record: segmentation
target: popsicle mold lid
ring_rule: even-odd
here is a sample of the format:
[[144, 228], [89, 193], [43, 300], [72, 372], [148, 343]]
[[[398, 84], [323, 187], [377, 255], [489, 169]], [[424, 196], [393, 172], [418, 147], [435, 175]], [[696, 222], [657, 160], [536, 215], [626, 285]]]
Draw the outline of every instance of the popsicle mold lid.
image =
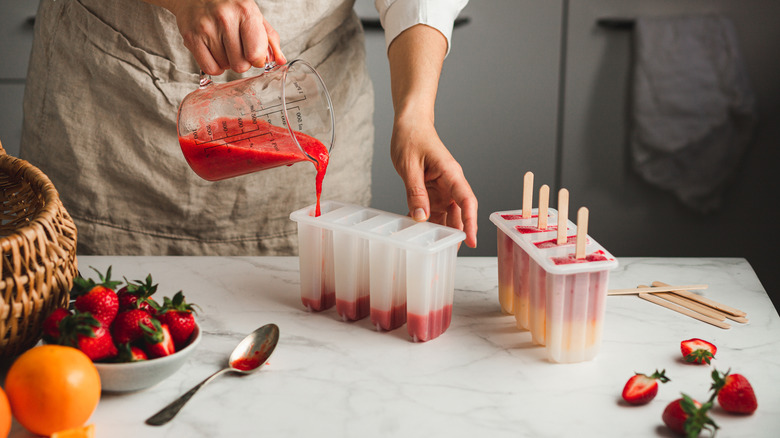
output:
[[402, 249], [427, 253], [434, 253], [455, 245], [464, 240], [466, 236], [464, 232], [453, 228], [427, 222], [417, 222], [409, 217], [372, 208], [355, 205], [337, 201], [326, 200], [321, 202], [321, 214], [318, 218], [314, 216], [314, 204], [295, 211], [290, 214], [290, 219], [296, 222], [334, 231], [346, 232], [373, 241], [381, 242]]
[[568, 243], [547, 248], [539, 248], [540, 244], [557, 238], [557, 209], [548, 208], [548, 228], [555, 227], [547, 231], [531, 233], [521, 233], [517, 227], [535, 226], [538, 222], [537, 209], [532, 209], [532, 218], [525, 219], [517, 217], [523, 211], [517, 210], [495, 212], [490, 215], [490, 220], [528, 254], [539, 265], [549, 273], [557, 275], [566, 275], [587, 272], [595, 272], [614, 269], [618, 266], [618, 260], [594, 239], [588, 234], [585, 254], [595, 260], [577, 261], [563, 264], [555, 262], [567, 259], [573, 259], [576, 246], [572, 238], [576, 233], [577, 227], [571, 220], [567, 220], [567, 238], [572, 241]]

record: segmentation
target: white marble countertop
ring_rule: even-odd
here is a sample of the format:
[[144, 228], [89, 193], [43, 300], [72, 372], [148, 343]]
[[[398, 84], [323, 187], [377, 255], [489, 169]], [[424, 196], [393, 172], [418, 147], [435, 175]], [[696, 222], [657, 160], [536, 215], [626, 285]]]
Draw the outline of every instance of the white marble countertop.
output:
[[[204, 335], [198, 349], [178, 373], [150, 389], [128, 394], [104, 394], [91, 420], [99, 437], [231, 437], [236, 436], [309, 437], [554, 436], [669, 436], [660, 418], [666, 404], [685, 392], [698, 399], [707, 399], [711, 368], [682, 363], [678, 343], [693, 336], [710, 340], [720, 348], [712, 366], [744, 375], [753, 383], [759, 407], [752, 417], [731, 416], [716, 407], [711, 415], [720, 426], [719, 437], [775, 436], [780, 428], [780, 318], [749, 264], [742, 258], [619, 258], [620, 267], [611, 273], [609, 288], [628, 288], [658, 280], [673, 284], [709, 284], [703, 295], [747, 312], [750, 323], [723, 330], [673, 312], [633, 296], [608, 297], [603, 343], [596, 360], [574, 364], [548, 363], [543, 347], [532, 345], [530, 333], [516, 330], [514, 316], [501, 314], [497, 294], [496, 258], [458, 258], [452, 326], [441, 336], [426, 343], [411, 343], [404, 326], [391, 332], [375, 332], [368, 319], [352, 323], [341, 322], [334, 308], [321, 313], [307, 313], [300, 303], [297, 257], [81, 257], [80, 269], [113, 267], [114, 277], [144, 278], [149, 272], [160, 286], [158, 294], [171, 296], [180, 289], [202, 309], [199, 318]], [[159, 428], [143, 424], [145, 419], [225, 364], [229, 353], [244, 335], [269, 322], [278, 324], [281, 334], [279, 345], [266, 366], [253, 376], [224, 375], [200, 390], [172, 422]], [[656, 399], [648, 405], [633, 408], [621, 402], [622, 387], [633, 372], [649, 372], [664, 368], [672, 381], [662, 386]], [[30, 436], [17, 424], [13, 425], [11, 437]]]

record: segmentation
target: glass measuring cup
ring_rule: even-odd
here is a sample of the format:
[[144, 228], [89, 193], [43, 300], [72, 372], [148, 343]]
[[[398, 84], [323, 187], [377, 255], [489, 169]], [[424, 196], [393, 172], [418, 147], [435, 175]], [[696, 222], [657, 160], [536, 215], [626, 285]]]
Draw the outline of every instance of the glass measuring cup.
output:
[[303, 60], [294, 60], [284, 65], [272, 66], [260, 75], [220, 84], [214, 84], [208, 76], [202, 75], [199, 88], [185, 97], [180, 105], [177, 118], [177, 128], [180, 145], [186, 161], [196, 174], [209, 181], [216, 181], [302, 161], [310, 161], [323, 173], [334, 141], [335, 121], [330, 96], [322, 79], [313, 67]]

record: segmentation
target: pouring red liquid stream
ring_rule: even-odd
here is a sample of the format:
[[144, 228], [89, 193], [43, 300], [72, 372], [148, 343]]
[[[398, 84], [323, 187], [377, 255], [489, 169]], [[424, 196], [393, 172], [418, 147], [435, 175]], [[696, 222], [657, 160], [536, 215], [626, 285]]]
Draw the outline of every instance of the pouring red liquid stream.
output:
[[[259, 120], [254, 124], [248, 125], [257, 129], [245, 129], [240, 121], [223, 118], [215, 121], [214, 125], [224, 128], [225, 137], [216, 140], [198, 141], [197, 136], [179, 137], [181, 149], [190, 167], [201, 177], [210, 181], [217, 181], [283, 165], [290, 165], [302, 161], [311, 161], [315, 166], [317, 172], [315, 181], [316, 193], [316, 216], [321, 215], [320, 202], [323, 181], [329, 160], [328, 150], [319, 140], [301, 132], [294, 132], [295, 138], [304, 150], [318, 161], [312, 160], [301, 152], [286, 128], [275, 126]], [[235, 130], [227, 127], [241, 127]]]

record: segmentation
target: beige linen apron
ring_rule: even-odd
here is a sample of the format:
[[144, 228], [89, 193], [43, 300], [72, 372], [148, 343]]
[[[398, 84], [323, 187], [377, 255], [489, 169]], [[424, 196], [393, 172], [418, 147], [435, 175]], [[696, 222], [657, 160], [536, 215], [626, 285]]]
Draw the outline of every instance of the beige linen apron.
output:
[[[172, 13], [137, 0], [42, 0], [36, 20], [35, 35], [24, 99], [24, 124], [20, 156], [42, 169], [50, 177], [78, 227], [78, 254], [199, 255], [254, 255], [293, 254], [297, 251], [296, 224], [288, 219], [292, 211], [315, 202], [314, 166], [306, 162], [217, 182], [202, 181], [186, 164], [178, 144], [175, 122], [178, 105], [185, 95], [197, 88], [199, 68], [183, 44]], [[315, 66], [331, 93], [336, 117], [336, 139], [323, 189], [323, 199], [336, 199], [368, 206], [370, 199], [370, 174], [373, 139], [373, 91], [366, 68], [362, 28], [353, 10], [354, 0], [262, 0], [259, 7], [281, 36], [283, 52], [288, 59], [302, 58]], [[219, 83], [238, 77], [234, 72], [214, 79]]]

